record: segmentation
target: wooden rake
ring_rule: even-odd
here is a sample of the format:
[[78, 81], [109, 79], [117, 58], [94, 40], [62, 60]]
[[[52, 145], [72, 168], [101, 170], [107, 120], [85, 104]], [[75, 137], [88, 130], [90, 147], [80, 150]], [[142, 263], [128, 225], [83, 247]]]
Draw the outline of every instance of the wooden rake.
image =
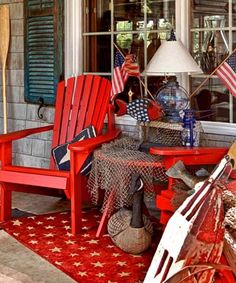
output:
[[232, 169], [235, 168], [236, 162], [236, 142], [234, 142], [227, 154], [220, 162], [207, 180], [197, 183], [194, 188], [195, 192], [192, 196], [188, 197], [179, 208], [178, 208], [170, 219], [165, 229], [162, 237], [145, 278], [144, 283], [163, 283], [180, 270], [184, 265], [184, 260], [176, 262], [180, 252], [197, 216], [200, 208], [212, 190], [216, 181], [220, 179], [227, 179], [230, 174]]
[[4, 126], [4, 133], [7, 133], [7, 107], [6, 86], [6, 64], [9, 46], [10, 38], [10, 20], [9, 5], [0, 5], [0, 63], [2, 67], [2, 84], [3, 102], [3, 106]]

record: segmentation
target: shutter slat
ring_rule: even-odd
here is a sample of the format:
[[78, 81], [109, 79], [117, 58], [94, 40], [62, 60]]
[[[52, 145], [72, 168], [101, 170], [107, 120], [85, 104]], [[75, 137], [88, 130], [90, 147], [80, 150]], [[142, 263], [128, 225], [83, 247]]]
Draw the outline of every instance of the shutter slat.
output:
[[54, 4], [54, 1], [50, 0], [52, 1], [44, 0], [28, 0], [28, 5], [30, 9], [34, 9], [49, 8], [53, 8]]

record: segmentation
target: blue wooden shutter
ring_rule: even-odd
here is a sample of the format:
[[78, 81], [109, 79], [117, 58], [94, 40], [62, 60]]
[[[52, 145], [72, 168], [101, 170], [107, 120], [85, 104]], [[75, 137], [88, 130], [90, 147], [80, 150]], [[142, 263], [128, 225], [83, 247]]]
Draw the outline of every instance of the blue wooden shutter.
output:
[[25, 100], [32, 103], [38, 103], [40, 98], [43, 98], [45, 104], [54, 104], [55, 101], [56, 89], [58, 81], [63, 78], [63, 35], [63, 0], [29, 0], [24, 1], [25, 5]]

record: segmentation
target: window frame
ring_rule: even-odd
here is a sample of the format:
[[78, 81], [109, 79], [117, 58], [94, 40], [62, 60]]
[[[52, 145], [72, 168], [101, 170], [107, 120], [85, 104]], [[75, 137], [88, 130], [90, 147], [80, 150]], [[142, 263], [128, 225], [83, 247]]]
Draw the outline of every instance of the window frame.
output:
[[[67, 78], [73, 75], [77, 75], [82, 73], [82, 47], [83, 49], [82, 42], [82, 0], [65, 0], [65, 77]], [[189, 27], [190, 19], [190, 0], [176, 0], [176, 34], [178, 38], [182, 41], [185, 46], [189, 49], [190, 43], [190, 31]], [[207, 121], [201, 121], [203, 128], [205, 133], [214, 134], [229, 135], [233, 135], [236, 129], [236, 124], [234, 123], [211, 122]], [[117, 124], [135, 125], [137, 124], [136, 120], [132, 119], [130, 116], [126, 115], [121, 117], [116, 118]], [[187, 75], [180, 75], [179, 82], [189, 91], [189, 79]]]
[[[221, 30], [228, 31], [229, 33], [229, 43], [228, 41], [229, 49], [230, 54], [232, 51], [233, 40], [232, 33], [235, 32], [236, 32], [236, 25], [234, 28], [232, 24], [233, 23], [232, 12], [232, 10], [233, 0], [228, 0], [229, 5], [228, 8], [228, 26], [223, 28], [217, 28], [217, 30]], [[230, 124], [234, 125], [233, 120], [234, 119], [233, 115], [233, 96], [231, 95], [229, 95], [229, 122], [225, 122], [226, 123], [224, 124]], [[194, 32], [202, 32], [209, 31], [212, 29], [206, 28], [194, 28], [194, 27], [189, 29], [189, 45], [190, 43], [191, 33]], [[188, 25], [190, 28], [191, 24], [190, 19], [191, 19], [190, 14], [191, 16], [191, 5], [189, 0], [189, 8], [188, 6], [189, 12], [189, 17]], [[203, 78], [207, 77], [207, 74], [203, 74], [202, 76], [201, 74], [199, 75], [191, 76], [196, 78], [199, 77]], [[224, 122], [219, 122], [219, 123], [220, 126]], [[217, 76], [215, 75], [211, 76], [217, 78]], [[218, 122], [214, 122], [212, 120], [212, 123], [218, 123]]]

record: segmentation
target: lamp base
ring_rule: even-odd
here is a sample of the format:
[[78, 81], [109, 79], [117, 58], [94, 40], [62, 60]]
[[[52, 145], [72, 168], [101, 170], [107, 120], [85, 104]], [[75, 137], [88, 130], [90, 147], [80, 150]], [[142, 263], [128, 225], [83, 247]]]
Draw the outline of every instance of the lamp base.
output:
[[157, 93], [156, 97], [157, 101], [161, 106], [165, 113], [165, 117], [164, 119], [169, 122], [181, 122], [183, 117], [183, 110], [188, 108], [189, 106], [189, 99], [188, 95], [186, 91], [183, 87], [180, 87], [177, 81], [173, 80], [168, 80], [165, 84]]

